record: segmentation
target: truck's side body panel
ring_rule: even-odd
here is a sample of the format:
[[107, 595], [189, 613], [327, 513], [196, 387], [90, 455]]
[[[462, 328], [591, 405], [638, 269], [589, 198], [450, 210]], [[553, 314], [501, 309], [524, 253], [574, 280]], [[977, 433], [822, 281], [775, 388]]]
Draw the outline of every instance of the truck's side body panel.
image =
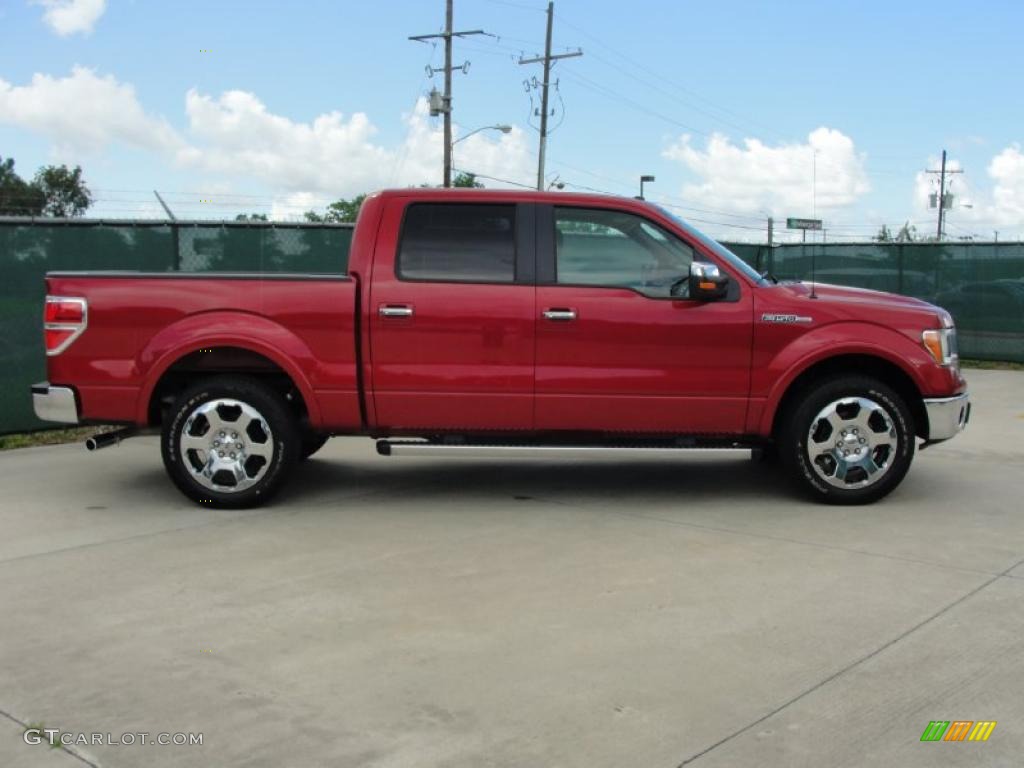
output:
[[[656, 227], [691, 251], [696, 260], [719, 262], [705, 249], [658, 212], [625, 200], [610, 200], [598, 209], [576, 205], [548, 206], [538, 212], [538, 305], [536, 387], [536, 424], [538, 429], [682, 435], [737, 435], [744, 431], [750, 375], [752, 292], [748, 283], [725, 264], [717, 264], [734, 282], [729, 300], [714, 302], [670, 298], [665, 287], [651, 293], [620, 286], [572, 284], [571, 276], [562, 281], [557, 263], [566, 238], [556, 225], [560, 210], [599, 218], [590, 222], [592, 228], [609, 210], [629, 222]], [[616, 261], [627, 261], [626, 236], [604, 237], [582, 234], [565, 259], [615, 271]], [[570, 312], [572, 320], [550, 320], [545, 315], [551, 311]], [[656, 264], [654, 254], [644, 255], [650, 266]], [[597, 279], [612, 283], [622, 275]]]
[[[813, 294], [806, 284], [764, 287], [756, 293], [753, 313], [754, 343], [751, 365], [751, 397], [746, 430], [751, 434], [770, 436], [777, 409], [792, 382], [810, 367], [827, 359], [845, 355], [858, 355], [884, 360], [904, 372], [924, 396], [957, 394], [966, 391], [966, 383], [958, 369], [938, 366], [920, 343], [921, 310], [928, 308], [923, 302], [854, 289], [818, 286]], [[886, 305], [879, 306], [879, 298], [884, 298]]]
[[[374, 252], [367, 318], [370, 338], [366, 356], [371, 366], [375, 429], [380, 432], [531, 430], [533, 422], [535, 286], [527, 284], [501, 284], [416, 281], [400, 278], [395, 268], [405, 204], [401, 198], [389, 201], [384, 211]], [[407, 309], [409, 316], [381, 314], [389, 309]]]
[[538, 289], [538, 308], [567, 308], [577, 314], [573, 322], [539, 322], [537, 345], [537, 426], [542, 429], [578, 429], [681, 434], [708, 433], [726, 434], [743, 432], [749, 382], [751, 298], [748, 291], [738, 302], [707, 303], [653, 299], [628, 289], [562, 286], [545, 286]]
[[166, 275], [54, 274], [47, 279], [48, 293], [89, 298], [88, 330], [63, 353], [50, 359], [49, 374], [51, 383], [69, 383], [76, 388], [83, 420], [145, 422], [149, 396], [161, 374], [176, 361], [193, 352], [216, 347], [237, 347], [265, 356], [289, 374], [305, 399], [313, 425], [353, 431], [360, 426], [355, 360], [355, 282], [344, 277], [201, 276]]

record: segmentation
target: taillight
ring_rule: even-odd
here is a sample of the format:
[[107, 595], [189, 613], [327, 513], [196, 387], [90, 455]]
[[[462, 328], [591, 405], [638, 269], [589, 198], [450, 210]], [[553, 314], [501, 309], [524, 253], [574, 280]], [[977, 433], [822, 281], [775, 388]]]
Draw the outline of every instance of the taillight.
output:
[[44, 314], [44, 333], [46, 352], [48, 356], [60, 354], [84, 331], [87, 325], [87, 301], [83, 298], [75, 298], [48, 296], [45, 301]]

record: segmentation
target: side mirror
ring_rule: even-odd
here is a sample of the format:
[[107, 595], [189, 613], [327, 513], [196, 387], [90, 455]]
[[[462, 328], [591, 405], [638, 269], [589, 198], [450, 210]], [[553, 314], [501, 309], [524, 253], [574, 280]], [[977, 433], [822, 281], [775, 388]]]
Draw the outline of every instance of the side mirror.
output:
[[689, 278], [689, 298], [704, 301], [711, 301], [720, 299], [725, 297], [728, 289], [729, 281], [728, 275], [722, 274], [717, 265], [704, 262], [693, 262], [690, 267]]

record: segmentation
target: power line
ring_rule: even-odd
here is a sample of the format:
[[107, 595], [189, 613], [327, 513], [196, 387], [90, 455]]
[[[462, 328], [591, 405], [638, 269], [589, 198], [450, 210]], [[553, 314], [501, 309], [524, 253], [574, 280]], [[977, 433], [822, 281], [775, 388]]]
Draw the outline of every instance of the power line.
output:
[[711, 134], [649, 108], [631, 98], [620, 93], [578, 73], [570, 70], [565, 70], [563, 74], [583, 87], [606, 97], [620, 101], [647, 115], [652, 116], [696, 134], [709, 138]]
[[[410, 40], [424, 42], [436, 39], [443, 39], [445, 48], [444, 79], [444, 91], [440, 105], [436, 104], [435, 91], [431, 95], [431, 114], [439, 113], [443, 114], [444, 128], [444, 152], [443, 187], [451, 187], [452, 143], [451, 121], [452, 105], [452, 44], [453, 38], [488, 34], [481, 29], [453, 31], [453, 0], [446, 0], [445, 30], [440, 33], [410, 36]], [[468, 61], [461, 66], [464, 73], [468, 70]]]
[[[553, 63], [562, 59], [582, 56], [583, 52], [579, 49], [559, 54], [551, 54], [552, 42], [554, 10], [554, 2], [549, 2], [547, 8], [545, 51], [544, 55], [530, 58], [520, 58], [519, 65], [538, 63], [543, 63], [543, 79], [539, 86], [541, 93], [540, 124], [540, 133], [538, 159], [537, 190], [544, 190], [544, 177], [545, 157], [548, 129], [548, 105], [550, 86], [550, 73]], [[535, 77], [532, 85], [538, 88]]]
[[[666, 83], [678, 92], [687, 94], [694, 98], [704, 102], [724, 113], [748, 122], [754, 125], [760, 125], [781, 140], [783, 137], [764, 124], [746, 118], [731, 110], [701, 95], [674, 82], [647, 66], [635, 60], [599, 39], [590, 33], [561, 16], [558, 17], [561, 21], [633, 67], [642, 71], [653, 77]], [[639, 80], [636, 76], [619, 68], [626, 75]]]

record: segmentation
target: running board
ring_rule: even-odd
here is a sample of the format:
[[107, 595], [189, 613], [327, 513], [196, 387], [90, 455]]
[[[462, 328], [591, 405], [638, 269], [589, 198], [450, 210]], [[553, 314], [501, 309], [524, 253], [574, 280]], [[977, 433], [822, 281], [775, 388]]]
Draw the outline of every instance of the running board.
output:
[[665, 458], [686, 455], [727, 458], [751, 458], [751, 448], [727, 447], [655, 447], [529, 445], [507, 445], [442, 444], [419, 441], [393, 441], [382, 439], [376, 442], [377, 452], [383, 456], [408, 456], [482, 458], [486, 459], [501, 458], [538, 458], [542, 457], [560, 459], [613, 458]]

